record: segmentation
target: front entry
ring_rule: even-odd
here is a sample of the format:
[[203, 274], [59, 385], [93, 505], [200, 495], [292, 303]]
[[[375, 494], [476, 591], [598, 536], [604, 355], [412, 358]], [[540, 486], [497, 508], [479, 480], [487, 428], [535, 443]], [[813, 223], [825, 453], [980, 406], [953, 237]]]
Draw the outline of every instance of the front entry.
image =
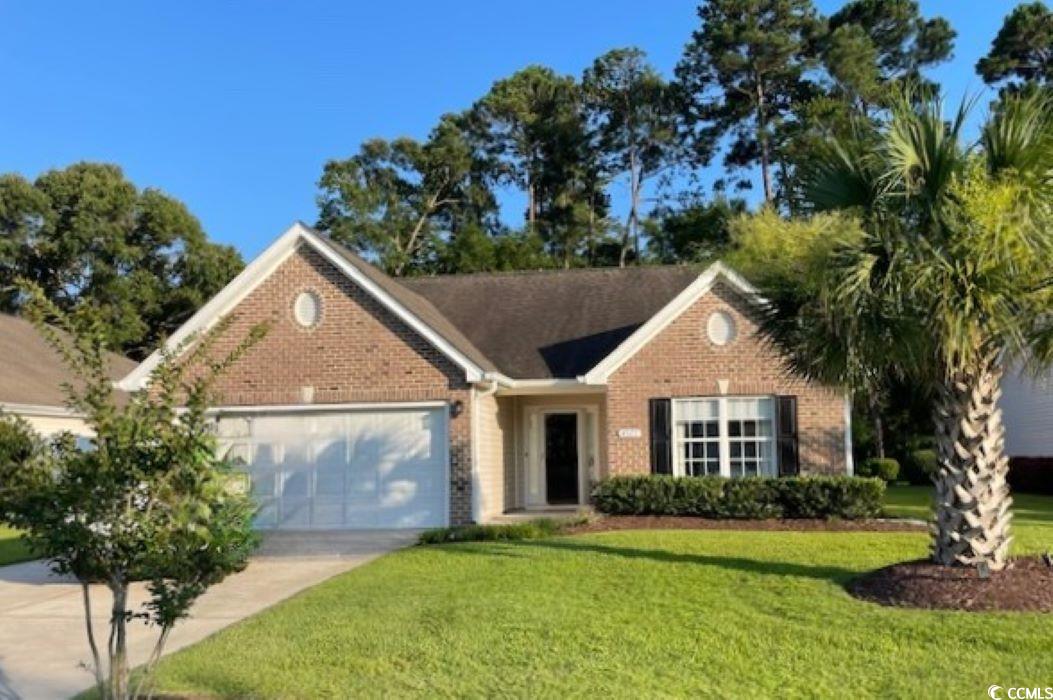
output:
[[547, 503], [551, 505], [579, 503], [579, 484], [578, 413], [549, 413], [544, 416], [545, 470]]

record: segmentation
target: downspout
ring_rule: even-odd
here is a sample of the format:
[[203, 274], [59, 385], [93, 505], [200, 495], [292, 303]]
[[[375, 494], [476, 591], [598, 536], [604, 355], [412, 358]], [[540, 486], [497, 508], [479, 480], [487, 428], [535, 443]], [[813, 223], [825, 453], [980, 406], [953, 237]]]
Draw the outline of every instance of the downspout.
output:
[[[471, 484], [472, 522], [480, 523], [482, 513], [481, 492], [479, 485], [479, 422], [478, 399], [492, 396], [499, 387], [499, 383], [495, 375], [487, 372], [484, 376], [484, 382], [473, 384], [470, 391], [471, 431], [470, 449], [471, 455], [471, 471], [472, 477]], [[486, 388], [480, 391], [478, 385], [485, 383], [489, 384]]]

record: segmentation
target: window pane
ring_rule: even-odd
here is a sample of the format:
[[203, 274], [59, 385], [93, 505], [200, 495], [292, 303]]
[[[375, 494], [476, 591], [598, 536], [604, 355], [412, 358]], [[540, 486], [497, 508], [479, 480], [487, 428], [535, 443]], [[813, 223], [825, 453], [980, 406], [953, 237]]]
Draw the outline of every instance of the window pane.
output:
[[719, 443], [714, 442], [706, 444], [706, 457], [712, 460], [716, 460], [719, 459]]
[[742, 425], [740, 421], [730, 421], [728, 424], [728, 433], [730, 437], [738, 437], [742, 435]]
[[693, 399], [689, 400], [677, 400], [676, 403], [677, 414], [680, 420], [687, 421], [697, 421], [712, 420], [718, 418], [718, 404], [717, 400], [711, 399]]
[[730, 444], [730, 455], [733, 460], [741, 458], [742, 454], [742, 447], [741, 443], [734, 442]]
[[719, 436], [719, 421], [709, 421], [705, 423], [705, 436], [708, 437], [715, 438]]
[[743, 446], [745, 456], [751, 458], [757, 458], [757, 444], [754, 442], [746, 442]]

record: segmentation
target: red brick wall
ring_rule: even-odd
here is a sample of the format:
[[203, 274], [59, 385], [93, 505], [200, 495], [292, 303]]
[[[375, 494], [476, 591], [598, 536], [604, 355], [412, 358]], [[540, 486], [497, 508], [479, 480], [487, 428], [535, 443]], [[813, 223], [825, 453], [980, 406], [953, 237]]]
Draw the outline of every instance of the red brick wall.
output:
[[[724, 284], [719, 284], [672, 322], [609, 378], [607, 398], [607, 427], [608, 467], [611, 473], [646, 473], [650, 471], [650, 446], [648, 436], [648, 399], [665, 397], [719, 396], [718, 380], [728, 380], [727, 395], [796, 395], [798, 399], [798, 423], [801, 473], [843, 473], [845, 469], [843, 395], [789, 374], [779, 356], [756, 335], [757, 327], [748, 302]], [[736, 340], [722, 347], [711, 344], [707, 334], [707, 323], [711, 314], [718, 309], [725, 311], [736, 320]], [[642, 438], [618, 438], [619, 428], [640, 428]]]
[[[270, 321], [269, 333], [221, 378], [218, 385], [223, 405], [302, 404], [302, 386], [314, 387], [313, 404], [363, 402], [460, 401], [464, 411], [450, 419], [451, 492], [451, 520], [455, 523], [467, 522], [471, 518], [470, 411], [469, 386], [461, 369], [313, 250], [302, 246], [233, 310], [234, 322], [215, 348], [217, 357], [245, 337], [253, 323]], [[314, 327], [306, 330], [293, 319], [293, 302], [301, 291], [314, 291], [322, 301], [321, 321]]]

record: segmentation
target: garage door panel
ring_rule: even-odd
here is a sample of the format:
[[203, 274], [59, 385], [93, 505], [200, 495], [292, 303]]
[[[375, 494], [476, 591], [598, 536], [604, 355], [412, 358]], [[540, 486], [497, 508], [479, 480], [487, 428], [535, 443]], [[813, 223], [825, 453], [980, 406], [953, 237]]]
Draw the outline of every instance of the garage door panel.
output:
[[257, 526], [268, 528], [305, 529], [424, 527], [444, 524], [446, 507], [446, 413], [441, 409], [392, 409], [387, 410], [314, 413], [261, 414], [257, 416], [221, 418], [218, 432], [222, 444], [248, 466], [252, 493], [260, 503]]

